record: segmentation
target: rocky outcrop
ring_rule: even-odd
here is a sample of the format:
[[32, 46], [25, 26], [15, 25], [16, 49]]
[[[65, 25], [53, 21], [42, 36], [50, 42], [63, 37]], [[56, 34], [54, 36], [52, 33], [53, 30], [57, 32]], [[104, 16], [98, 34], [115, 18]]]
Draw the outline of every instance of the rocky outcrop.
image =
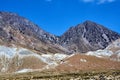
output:
[[0, 43], [7, 46], [10, 46], [14, 44], [15, 45], [24, 47], [34, 50], [38, 51], [40, 53], [58, 53], [56, 52], [66, 53], [67, 51], [66, 49], [61, 46], [55, 43], [59, 42], [58, 41], [58, 37], [57, 37], [54, 35], [44, 31], [45, 30], [43, 30], [38, 26], [25, 18], [22, 17], [14, 13], [6, 12], [0, 12]]
[[0, 44], [10, 46], [14, 44], [15, 45], [28, 48], [39, 52], [42, 53], [68, 53], [66, 54], [70, 53], [79, 52], [84, 53], [89, 51], [93, 51], [106, 48], [111, 42], [116, 40], [116, 39], [120, 38], [120, 34], [119, 34], [108, 29], [101, 25], [97, 24], [94, 22], [89, 21], [85, 21], [85, 22], [74, 27], [72, 27], [61, 36], [56, 36], [47, 32], [43, 30], [37, 25], [33, 23], [25, 18], [18, 15], [14, 13], [6, 12], [0, 12]]
[[108, 29], [101, 25], [97, 24], [94, 22], [89, 21], [85, 21], [85, 22], [74, 27], [72, 27], [66, 32], [61, 36], [60, 40], [60, 44], [65, 47], [66, 47], [70, 50], [73, 50], [75, 52], [80, 52], [84, 53], [90, 51], [94, 51], [99, 49], [103, 49], [107, 47], [111, 42], [116, 40], [116, 39], [120, 38], [120, 34], [117, 33]]
[[6, 37], [9, 37], [10, 34], [12, 37], [12, 32], [10, 30], [12, 29], [16, 31], [18, 31], [22, 34], [30, 36], [33, 36], [40, 40], [44, 40], [46, 42], [51, 41], [49, 42], [54, 42], [54, 44], [56, 40], [57, 42], [57, 37], [52, 34], [51, 34], [47, 32], [46, 32], [39, 27], [37, 27], [39, 26], [26, 19], [14, 13], [4, 12], [0, 12], [0, 29], [1, 31], [4, 26], [4, 31], [10, 31], [8, 32], [7, 32]]
[[111, 60], [116, 61], [120, 61], [120, 39], [117, 39], [117, 40], [113, 42], [109, 45], [107, 46], [109, 47], [107, 47], [103, 50], [90, 51], [86, 53], [86, 55], [97, 56], [95, 57], [104, 58], [109, 58]]
[[[74, 27], [72, 27], [66, 32], [61, 36], [58, 37], [43, 30], [38, 26], [25, 18], [18, 15], [14, 13], [6, 12], [0, 12], [0, 73], [20, 73], [36, 71], [47, 71], [51, 70], [52, 72], [57, 71], [67, 71], [69, 72], [83, 70], [99, 70], [103, 69], [103, 70], [107, 69], [110, 70], [112, 69], [119, 70], [120, 63], [117, 61], [120, 61], [120, 40], [114, 41], [119, 38], [120, 38], [120, 34], [119, 34], [108, 29], [103, 26], [90, 21], [87, 21]], [[72, 53], [73, 53], [76, 52], [86, 53], [86, 55], [76, 54], [66, 55]], [[98, 50], [100, 49], [105, 49], [103, 50]], [[110, 45], [108, 44], [113, 43]], [[87, 51], [92, 51], [90, 52]]]

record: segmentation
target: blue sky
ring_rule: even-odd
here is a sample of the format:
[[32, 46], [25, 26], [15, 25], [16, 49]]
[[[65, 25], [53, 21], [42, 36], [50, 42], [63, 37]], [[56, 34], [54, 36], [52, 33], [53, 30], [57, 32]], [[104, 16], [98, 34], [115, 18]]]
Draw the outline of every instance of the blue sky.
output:
[[0, 0], [0, 11], [6, 11], [18, 13], [21, 16], [25, 17], [38, 25], [43, 29], [48, 32], [58, 35], [60, 35], [64, 33], [65, 31], [69, 29], [69, 27], [74, 26], [80, 23], [85, 21], [86, 20], [90, 20], [101, 24], [105, 26], [110, 29], [120, 33], [120, 0]]

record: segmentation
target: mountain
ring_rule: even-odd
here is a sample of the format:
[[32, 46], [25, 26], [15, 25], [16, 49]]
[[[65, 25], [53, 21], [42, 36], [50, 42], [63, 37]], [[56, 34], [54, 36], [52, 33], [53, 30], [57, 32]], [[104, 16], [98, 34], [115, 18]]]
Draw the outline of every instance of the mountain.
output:
[[56, 36], [47, 32], [43, 30], [37, 25], [33, 23], [25, 18], [18, 15], [14, 13], [6, 12], [0, 12], [0, 43], [4, 45], [10, 46], [14, 44], [15, 45], [24, 47], [43, 53], [67, 53], [80, 52], [84, 53], [89, 51], [93, 51], [106, 48], [111, 42], [116, 40], [116, 39], [120, 38], [120, 34], [119, 34], [108, 29], [103, 26], [91, 21], [85, 21], [85, 22], [78, 25], [74, 27], [72, 27], [61, 36]]
[[64, 52], [64, 54], [67, 50], [61, 46], [55, 43], [59, 42], [58, 41], [58, 37], [57, 37], [54, 35], [44, 31], [45, 30], [43, 30], [38, 26], [25, 18], [18, 15], [14, 13], [6, 12], [0, 12], [0, 44], [8, 46], [12, 46], [14, 44], [16, 46], [20, 46], [28, 48], [39, 52], [40, 53], [53, 53]]
[[[103, 26], [91, 21], [86, 21], [74, 27], [72, 27], [61, 36], [56, 36], [47, 32], [43, 30], [37, 25], [23, 17], [20, 16], [14, 13], [6, 12], [0, 12], [0, 73], [16, 73], [14, 74], [20, 73], [36, 71], [52, 71], [50, 72], [57, 71], [65, 71], [72, 72], [82, 70], [97, 70], [106, 69], [110, 70], [112, 69], [119, 70], [120, 62], [119, 64], [120, 59], [119, 55], [120, 51], [120, 36], [119, 34], [108, 29]], [[100, 65], [103, 64], [102, 66]]]
[[120, 34], [117, 33], [108, 29], [101, 25], [91, 21], [86, 21], [82, 23], [77, 25], [78, 26], [72, 27], [67, 31], [60, 37], [60, 44], [68, 49], [73, 51], [74, 52], [80, 52], [85, 53], [89, 51], [93, 51], [101, 49], [105, 49], [111, 42], [116, 40], [116, 39], [120, 38]]
[[[21, 72], [21, 70], [27, 71], [36, 70], [42, 70], [47, 69], [52, 66], [53, 67], [57, 65], [57, 63], [61, 57], [65, 58], [65, 53], [68, 53], [68, 50], [62, 47], [61, 45], [57, 44], [57, 43], [59, 39], [58, 37], [43, 30], [38, 26], [32, 22], [23, 17], [19, 16], [18, 14], [7, 12], [0, 12], [0, 73], [5, 73], [18, 72], [16, 71]], [[62, 55], [63, 52], [64, 54]]]

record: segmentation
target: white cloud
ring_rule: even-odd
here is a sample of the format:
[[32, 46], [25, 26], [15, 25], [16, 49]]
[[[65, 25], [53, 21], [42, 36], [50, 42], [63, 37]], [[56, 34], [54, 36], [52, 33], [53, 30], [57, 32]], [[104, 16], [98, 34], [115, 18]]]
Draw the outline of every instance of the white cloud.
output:
[[107, 3], [111, 3], [117, 0], [79, 0], [85, 3], [89, 3], [102, 4]]

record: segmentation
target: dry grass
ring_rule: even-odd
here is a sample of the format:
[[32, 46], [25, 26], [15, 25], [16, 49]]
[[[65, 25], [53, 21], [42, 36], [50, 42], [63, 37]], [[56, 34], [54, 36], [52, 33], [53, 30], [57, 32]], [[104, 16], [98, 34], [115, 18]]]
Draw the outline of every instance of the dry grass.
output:
[[112, 76], [113, 79], [119, 80], [120, 78], [120, 72], [119, 70], [117, 71], [99, 71], [101, 72], [95, 71], [90, 71], [92, 72], [87, 71], [86, 73], [86, 71], [82, 72], [84, 71], [76, 72], [70, 72], [72, 73], [68, 72], [58, 72], [60, 73], [52, 72], [32, 72], [21, 74], [8, 74], [0, 75], [0, 80], [71, 80], [69, 79], [76, 80], [74, 79], [83, 80], [81, 79], [88, 80], [92, 79], [95, 80], [100, 80], [100, 76], [102, 76], [102, 78], [106, 78], [106, 79], [110, 76]]
[[[7, 69], [8, 68], [6, 72], [11, 73], [11, 72], [15, 72], [19, 70], [26, 69], [41, 69], [45, 66], [48, 65], [40, 60], [40, 59], [33, 56], [28, 56], [21, 58], [20, 57], [16, 55], [14, 58], [10, 59], [6, 60], [8, 59], [3, 59], [5, 57], [2, 57], [2, 59], [4, 61], [2, 61], [4, 65], [3, 66], [0, 62], [0, 69], [3, 69], [1, 68], [7, 66]], [[5, 64], [6, 64], [6, 65], [5, 66]], [[7, 64], [8, 64], [9, 65], [7, 65]]]
[[39, 69], [43, 68], [46, 64], [41, 61], [39, 61], [41, 60], [33, 56], [27, 56], [29, 57], [24, 57], [22, 60], [23, 63], [22, 64], [19, 68], [20, 69], [26, 68], [29, 69]]
[[[0, 80], [8, 80], [6, 79], [11, 80], [49, 80], [47, 79], [52, 80], [67, 80], [74, 79], [72, 80], [76, 79], [83, 80], [81, 79], [88, 80], [93, 79], [100, 80], [100, 76], [102, 76], [104, 78], [108, 78], [109, 76], [113, 76], [111, 77], [119, 80], [120, 78], [120, 62], [111, 61], [108, 59], [98, 58], [93, 56], [89, 56], [77, 54], [69, 58], [62, 61], [63, 63], [58, 66], [54, 69], [45, 70], [41, 72], [35, 71], [37, 72], [32, 72], [16, 74], [17, 73], [9, 74], [1, 74], [0, 76]], [[25, 68], [26, 68], [30, 69], [28, 68], [36, 69], [44, 67], [46, 64], [42, 62], [38, 59], [32, 56], [28, 56], [30, 57], [26, 57], [21, 60], [23, 61], [22, 64], [16, 69], [19, 70]], [[12, 63], [14, 64], [12, 64], [10, 69], [13, 70], [11, 69], [15, 70], [14, 67], [16, 63], [14, 62]], [[15, 61], [16, 61], [19, 59], [16, 57], [12, 60]], [[82, 59], [86, 60], [86, 62], [83, 62], [79, 60]]]
[[[98, 58], [93, 56], [89, 56], [77, 54], [63, 61], [63, 63], [58, 66], [57, 65], [56, 71], [59, 71], [57, 70], [62, 71], [72, 71], [87, 70], [107, 70], [116, 69], [120, 70], [120, 62], [112, 61], [108, 60], [110, 59]], [[79, 60], [82, 59], [86, 60], [86, 62], [83, 62]]]

